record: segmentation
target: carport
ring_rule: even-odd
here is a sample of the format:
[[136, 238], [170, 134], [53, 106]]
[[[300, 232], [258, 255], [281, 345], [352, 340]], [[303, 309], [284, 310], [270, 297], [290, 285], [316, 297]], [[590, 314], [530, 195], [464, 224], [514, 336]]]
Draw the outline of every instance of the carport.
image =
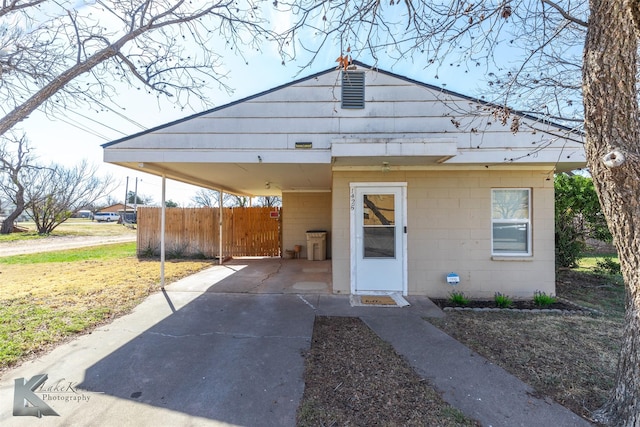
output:
[[[188, 278], [180, 281], [179, 291], [202, 291], [203, 284], [214, 284], [211, 286], [206, 285], [206, 292], [217, 293], [268, 294], [331, 294], [331, 260], [313, 261], [302, 259], [258, 258], [240, 257], [227, 260], [221, 268], [210, 269], [196, 275], [192, 282]], [[209, 275], [212, 277], [202, 277]]]

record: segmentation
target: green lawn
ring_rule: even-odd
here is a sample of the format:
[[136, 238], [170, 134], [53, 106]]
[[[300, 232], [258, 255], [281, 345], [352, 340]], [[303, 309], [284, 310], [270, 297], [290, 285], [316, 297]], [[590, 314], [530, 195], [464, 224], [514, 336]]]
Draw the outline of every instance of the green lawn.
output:
[[592, 270], [597, 267], [597, 263], [604, 260], [606, 258], [610, 258], [614, 261], [619, 263], [618, 257], [616, 253], [609, 254], [604, 254], [594, 255], [588, 254], [584, 255], [578, 260], [579, 267], [575, 270], [579, 271], [583, 271]]
[[36, 225], [32, 222], [24, 222], [18, 223], [19, 227], [27, 229], [27, 232], [18, 233], [14, 233], [7, 235], [0, 234], [0, 243], [12, 241], [41, 239], [53, 236], [113, 236], [130, 234], [135, 235], [136, 231], [115, 222], [103, 222], [99, 223], [88, 219], [72, 218], [57, 226], [49, 236], [45, 235], [38, 235]]
[[0, 264], [38, 264], [47, 263], [74, 262], [90, 260], [100, 260], [104, 261], [127, 257], [136, 256], [136, 242], [123, 243], [59, 251], [45, 252], [40, 253], [0, 257]]

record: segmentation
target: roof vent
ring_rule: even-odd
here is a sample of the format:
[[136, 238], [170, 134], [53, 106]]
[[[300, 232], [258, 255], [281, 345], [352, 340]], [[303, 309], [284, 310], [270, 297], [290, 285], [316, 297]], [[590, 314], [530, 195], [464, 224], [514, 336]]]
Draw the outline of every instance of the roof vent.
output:
[[361, 109], [364, 107], [365, 72], [342, 71], [342, 109]]

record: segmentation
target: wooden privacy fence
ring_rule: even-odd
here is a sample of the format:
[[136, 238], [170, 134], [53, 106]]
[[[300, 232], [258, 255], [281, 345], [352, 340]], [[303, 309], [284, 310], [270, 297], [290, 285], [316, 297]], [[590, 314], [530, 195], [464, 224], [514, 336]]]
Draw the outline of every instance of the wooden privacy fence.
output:
[[[237, 208], [223, 208], [222, 217], [222, 256], [281, 256], [281, 233], [280, 220], [281, 208], [268, 207]], [[220, 232], [219, 221], [220, 208], [166, 208], [165, 231], [165, 249], [167, 257], [202, 257], [211, 258], [220, 256], [219, 251]], [[158, 255], [160, 251], [161, 208], [140, 207], [137, 213], [137, 256]]]

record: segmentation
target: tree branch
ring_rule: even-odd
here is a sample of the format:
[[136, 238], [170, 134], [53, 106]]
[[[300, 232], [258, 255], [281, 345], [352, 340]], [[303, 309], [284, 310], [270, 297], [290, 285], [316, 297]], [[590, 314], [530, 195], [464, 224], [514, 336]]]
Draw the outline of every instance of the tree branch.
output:
[[573, 16], [568, 13], [557, 4], [553, 2], [550, 0], [541, 0], [542, 3], [550, 6], [558, 11], [562, 16], [564, 18], [570, 21], [586, 28], [588, 27], [588, 23], [577, 18]]
[[0, 9], [0, 18], [12, 12], [23, 10], [28, 8], [33, 7], [45, 2], [47, 0], [34, 0], [26, 3], [18, 4], [20, 0], [12, 0], [9, 4], [4, 3]]

